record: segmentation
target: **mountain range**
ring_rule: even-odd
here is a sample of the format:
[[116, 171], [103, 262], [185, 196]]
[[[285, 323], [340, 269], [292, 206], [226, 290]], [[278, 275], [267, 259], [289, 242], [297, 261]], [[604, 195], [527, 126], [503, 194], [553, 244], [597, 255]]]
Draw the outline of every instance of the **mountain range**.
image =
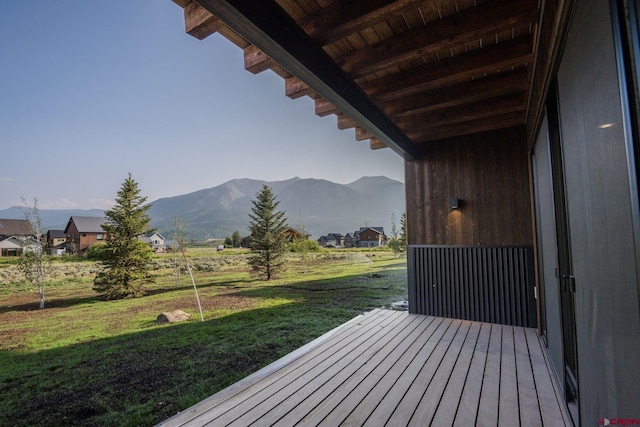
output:
[[[404, 184], [383, 176], [362, 178], [349, 184], [340, 184], [320, 179], [303, 179], [298, 177], [282, 181], [267, 181], [247, 179], [234, 179], [218, 186], [178, 196], [163, 198], [153, 201], [148, 213], [151, 218], [151, 225], [167, 238], [172, 238], [176, 218], [182, 223], [186, 239], [201, 240], [229, 236], [237, 229], [243, 236], [248, 234], [249, 213], [256, 195], [263, 185], [269, 185], [280, 203], [277, 209], [286, 211], [289, 227], [303, 228], [316, 239], [325, 234], [332, 233], [346, 234], [365, 226], [382, 226], [389, 235], [393, 214], [398, 228], [401, 214], [405, 211]], [[45, 229], [64, 229], [70, 216], [103, 216], [102, 210], [38, 210]], [[15, 219], [24, 218], [24, 211], [18, 207], [0, 210], [0, 218]]]

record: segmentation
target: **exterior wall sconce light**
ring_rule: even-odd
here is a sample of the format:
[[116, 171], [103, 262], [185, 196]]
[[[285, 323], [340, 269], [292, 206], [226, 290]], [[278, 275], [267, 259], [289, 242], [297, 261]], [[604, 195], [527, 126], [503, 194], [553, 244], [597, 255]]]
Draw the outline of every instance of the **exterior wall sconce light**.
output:
[[449, 208], [452, 209], [457, 209], [459, 208], [461, 204], [461, 200], [460, 200], [457, 198], [449, 198]]

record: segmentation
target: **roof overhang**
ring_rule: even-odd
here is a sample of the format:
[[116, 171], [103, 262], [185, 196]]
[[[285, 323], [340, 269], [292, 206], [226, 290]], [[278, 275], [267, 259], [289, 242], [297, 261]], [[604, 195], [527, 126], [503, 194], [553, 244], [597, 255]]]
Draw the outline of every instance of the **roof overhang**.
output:
[[527, 125], [531, 134], [539, 117], [561, 37], [561, 29], [566, 21], [573, 1], [545, 1], [541, 10], [540, 0], [440, 0], [433, 2], [410, 0], [327, 1], [277, 0], [248, 1], [234, 0], [173, 0], [184, 8], [186, 31], [200, 40], [217, 31], [245, 50], [245, 68], [255, 73], [270, 69], [285, 78], [287, 95], [292, 98], [306, 95], [314, 98], [317, 115], [336, 114], [339, 128], [355, 128], [357, 140], [370, 139], [372, 148], [390, 147], [406, 159], [419, 158], [430, 143], [510, 127]]

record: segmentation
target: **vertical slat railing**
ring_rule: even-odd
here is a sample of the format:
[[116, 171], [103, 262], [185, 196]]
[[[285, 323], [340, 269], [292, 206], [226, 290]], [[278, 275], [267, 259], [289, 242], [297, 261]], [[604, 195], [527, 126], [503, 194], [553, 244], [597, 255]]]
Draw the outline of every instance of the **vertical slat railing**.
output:
[[409, 311], [414, 313], [519, 326], [536, 327], [537, 323], [534, 294], [533, 253], [532, 247], [470, 246], [410, 245], [408, 249]]

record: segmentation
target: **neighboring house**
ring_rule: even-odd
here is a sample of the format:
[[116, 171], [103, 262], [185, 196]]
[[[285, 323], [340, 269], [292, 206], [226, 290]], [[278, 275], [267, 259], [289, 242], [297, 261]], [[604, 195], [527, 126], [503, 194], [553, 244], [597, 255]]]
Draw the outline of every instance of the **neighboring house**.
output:
[[248, 236], [246, 236], [241, 239], [241, 244], [239, 245], [243, 248], [250, 248], [252, 239], [250, 235]]
[[52, 255], [63, 255], [66, 251], [66, 244], [67, 238], [64, 230], [49, 230], [46, 235], [47, 245], [48, 249]]
[[383, 227], [363, 227], [356, 233], [359, 237], [358, 242], [358, 246], [363, 247], [374, 247], [386, 245], [387, 237], [384, 233]]
[[64, 231], [67, 240], [66, 244], [67, 252], [79, 255], [84, 255], [88, 247], [94, 244], [106, 241], [107, 235], [102, 226], [107, 220], [102, 217], [94, 217], [72, 216], [69, 221]]
[[13, 236], [5, 236], [0, 238], [0, 256], [5, 257], [16, 256], [20, 256], [23, 252], [23, 242], [25, 241]]
[[0, 219], [0, 237], [19, 236], [31, 236], [32, 234], [30, 225], [26, 219]]
[[149, 236], [140, 236], [140, 240], [144, 242], [149, 244], [155, 252], [163, 253], [166, 252], [166, 242], [165, 244], [166, 239], [158, 232], [155, 232]]
[[288, 239], [289, 242], [293, 242], [299, 240], [308, 240], [308, 239], [310, 235], [303, 231], [300, 231], [294, 228], [288, 227], [286, 227], [282, 232], [281, 234], [286, 235]]
[[31, 239], [31, 227], [26, 219], [0, 219], [0, 256], [18, 256], [22, 254], [25, 249], [27, 239]]
[[323, 247], [342, 247], [344, 244], [344, 238], [342, 234], [338, 233], [329, 233], [328, 235], [322, 236], [318, 239], [318, 243]]
[[357, 241], [355, 235], [355, 233], [347, 233], [344, 238], [344, 247], [348, 248], [352, 248], [357, 246]]

